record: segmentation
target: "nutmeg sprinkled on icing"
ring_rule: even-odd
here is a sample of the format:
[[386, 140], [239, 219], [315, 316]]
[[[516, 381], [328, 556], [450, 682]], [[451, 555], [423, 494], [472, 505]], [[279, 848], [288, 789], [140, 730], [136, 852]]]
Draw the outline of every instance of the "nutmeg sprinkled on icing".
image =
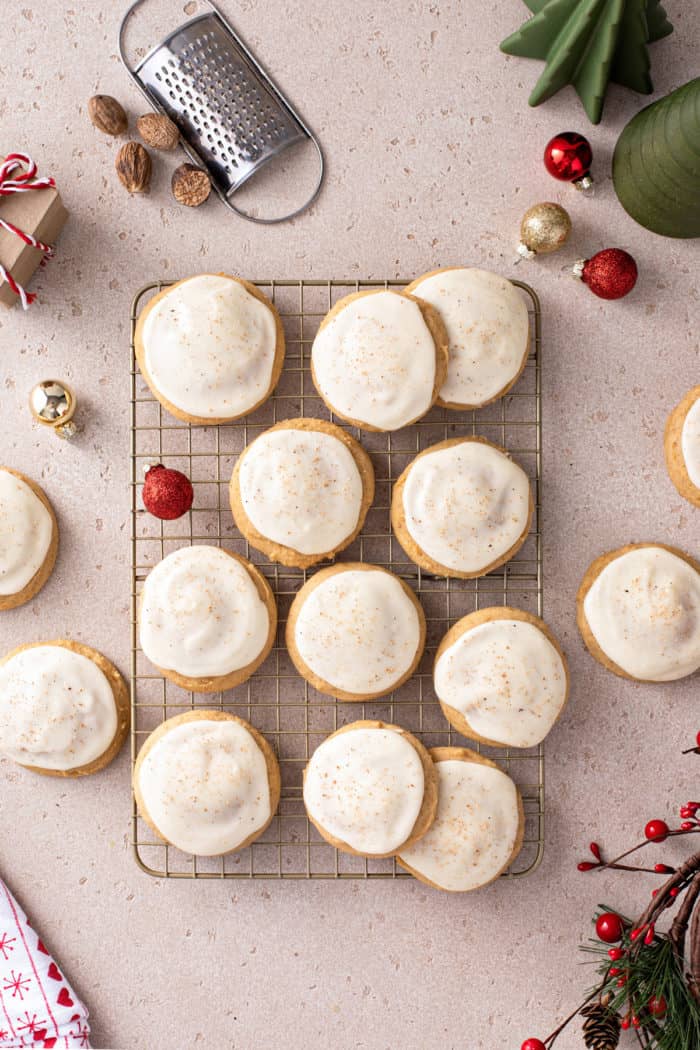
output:
[[420, 456], [410, 465], [403, 489], [402, 499], [406, 528], [417, 545], [431, 558], [450, 569], [462, 572], [478, 572], [505, 555], [520, 539], [528, 523], [530, 488], [526, 473], [504, 453], [493, 446], [475, 441], [466, 441], [429, 451]]
[[544, 739], [561, 711], [567, 692], [567, 676], [560, 654], [542, 631], [533, 623], [514, 619], [495, 619], [470, 628], [439, 656], [434, 669], [435, 690], [440, 700], [463, 715], [472, 730], [480, 736], [507, 746], [532, 747]]
[[700, 575], [692, 566], [672, 552], [656, 545], [631, 550], [615, 558], [603, 568], [589, 589], [584, 600], [584, 611], [587, 623], [597, 643], [608, 658], [633, 677], [653, 681], [670, 681], [686, 676], [700, 668]]
[[112, 687], [102, 671], [90, 658], [61, 646], [48, 644], [27, 648], [17, 653], [0, 666], [0, 751], [18, 763], [53, 770], [77, 769], [96, 760], [107, 751], [117, 731], [118, 718]]
[[421, 810], [424, 792], [424, 774], [420, 757], [410, 742], [394, 729], [362, 727], [337, 734], [325, 740], [313, 753], [305, 773], [304, 800], [309, 815], [332, 836], [361, 853], [380, 855], [394, 852], [409, 838]]
[[435, 821], [422, 838], [399, 854], [400, 859], [439, 887], [451, 891], [467, 891], [476, 889], [494, 879], [508, 863], [518, 838], [520, 819], [517, 791], [511, 779], [500, 770], [488, 765], [456, 759], [449, 759], [436, 762], [438, 781], [438, 808]]
[[344, 306], [316, 336], [312, 351], [312, 363], [316, 385], [323, 397], [341, 416], [385, 430], [395, 430], [422, 416], [432, 405], [436, 366], [436, 350], [434, 340], [417, 303], [389, 290], [355, 299]]
[[699, 395], [686, 414], [681, 433], [681, 446], [684, 463], [690, 480], [696, 487], [700, 488], [700, 397]]
[[53, 529], [53, 523], [50, 513], [28, 484], [23, 479], [0, 467], [0, 595], [4, 596], [17, 594], [24, 590], [45, 561], [51, 544]]
[[138, 787], [151, 820], [165, 838], [183, 851], [204, 856], [212, 856], [232, 851], [265, 825], [270, 817], [270, 791], [265, 757], [251, 733], [238, 721], [201, 720], [183, 722], [164, 733], [153, 745], [138, 767]]
[[324, 553], [337, 547], [356, 529], [362, 503], [363, 491], [361, 475], [350, 451], [342, 441], [327, 432], [303, 430], [292, 427], [267, 432], [258, 437], [243, 454], [238, 477], [241, 501], [246, 514], [254, 526], [264, 537], [304, 554]]
[[422, 279], [412, 286], [412, 292], [432, 305], [437, 309], [446, 327], [449, 339], [449, 358], [447, 378], [440, 391], [440, 398], [446, 402], [477, 407], [496, 397], [519, 373], [528, 350], [529, 336], [529, 319], [524, 299], [510, 281], [494, 273], [474, 268], [461, 268], [440, 271]]
[[246, 666], [258, 657], [266, 644], [269, 630], [269, 613], [244, 565], [221, 549], [208, 546], [183, 547], [170, 554], [151, 570], [144, 584], [139, 617], [141, 646], [145, 654], [155, 665], [189, 677], [223, 676]]
[[158, 391], [180, 410], [196, 417], [231, 418], [248, 412], [265, 396], [271, 383], [276, 347], [276, 323], [270, 308], [254, 296], [240, 282], [216, 275], [199, 275], [175, 286], [155, 304], [146, 317], [142, 333], [146, 369]]
[[421, 624], [418, 611], [396, 577], [381, 569], [365, 571], [350, 569], [328, 575], [303, 597], [295, 625], [294, 641], [302, 660], [313, 673], [339, 690], [360, 695], [369, 695], [389, 690], [406, 674], [416, 655], [421, 640]]

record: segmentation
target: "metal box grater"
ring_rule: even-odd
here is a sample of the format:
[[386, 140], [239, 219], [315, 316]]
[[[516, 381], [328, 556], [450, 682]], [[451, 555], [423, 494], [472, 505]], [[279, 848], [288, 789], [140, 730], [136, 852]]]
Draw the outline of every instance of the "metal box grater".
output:
[[[183, 146], [191, 159], [205, 167], [220, 198], [236, 213], [253, 221], [265, 223], [279, 222], [298, 214], [311, 204], [318, 194], [323, 178], [323, 156], [318, 140], [215, 6], [207, 1], [210, 10], [174, 30], [134, 68], [130, 67], [124, 44], [126, 25], [131, 15], [145, 0], [136, 0], [126, 12], [119, 30], [120, 55], [129, 74], [155, 108], [169, 116], [179, 129]], [[311, 197], [291, 213], [275, 218], [259, 218], [235, 206], [231, 199], [235, 192], [264, 166], [289, 147], [304, 141], [312, 141], [318, 154], [319, 176]]]

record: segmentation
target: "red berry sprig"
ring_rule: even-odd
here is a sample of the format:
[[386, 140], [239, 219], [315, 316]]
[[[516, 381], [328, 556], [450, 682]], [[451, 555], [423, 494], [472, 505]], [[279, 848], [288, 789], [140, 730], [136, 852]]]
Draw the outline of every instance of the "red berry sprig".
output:
[[540, 1040], [541, 1039], [531, 1037], [527, 1039], [522, 1043], [521, 1050], [547, 1050], [545, 1043]]
[[597, 937], [606, 943], [613, 944], [623, 939], [625, 927], [623, 922], [620, 916], [613, 912], [605, 912], [598, 916], [595, 927]]

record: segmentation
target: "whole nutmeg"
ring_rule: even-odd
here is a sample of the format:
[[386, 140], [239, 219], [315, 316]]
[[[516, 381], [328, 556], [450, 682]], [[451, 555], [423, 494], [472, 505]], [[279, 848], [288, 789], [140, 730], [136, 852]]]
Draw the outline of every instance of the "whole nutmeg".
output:
[[144, 142], [155, 149], [169, 151], [175, 149], [179, 140], [179, 130], [169, 117], [164, 114], [150, 112], [137, 119], [137, 130]]
[[128, 124], [127, 116], [121, 104], [111, 96], [99, 94], [90, 98], [88, 105], [88, 112], [93, 125], [106, 134], [115, 136], [123, 133], [127, 130]]
[[148, 191], [152, 169], [151, 158], [144, 146], [134, 141], [129, 141], [119, 149], [115, 162], [115, 166], [119, 179], [130, 193], [144, 193]]
[[206, 201], [211, 191], [211, 180], [207, 172], [189, 163], [184, 163], [173, 172], [171, 186], [173, 195], [178, 202], [189, 207], [197, 207]]

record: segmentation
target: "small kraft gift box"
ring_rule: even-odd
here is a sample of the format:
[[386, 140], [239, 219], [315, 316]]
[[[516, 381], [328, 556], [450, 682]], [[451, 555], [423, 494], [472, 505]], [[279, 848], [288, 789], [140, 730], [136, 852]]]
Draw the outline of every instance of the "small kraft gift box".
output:
[[20, 301], [25, 310], [36, 296], [26, 291], [26, 287], [39, 265], [54, 254], [53, 243], [66, 222], [68, 215], [52, 176], [37, 177], [37, 166], [27, 154], [16, 152], [8, 155], [0, 165], [0, 305], [10, 308]]

